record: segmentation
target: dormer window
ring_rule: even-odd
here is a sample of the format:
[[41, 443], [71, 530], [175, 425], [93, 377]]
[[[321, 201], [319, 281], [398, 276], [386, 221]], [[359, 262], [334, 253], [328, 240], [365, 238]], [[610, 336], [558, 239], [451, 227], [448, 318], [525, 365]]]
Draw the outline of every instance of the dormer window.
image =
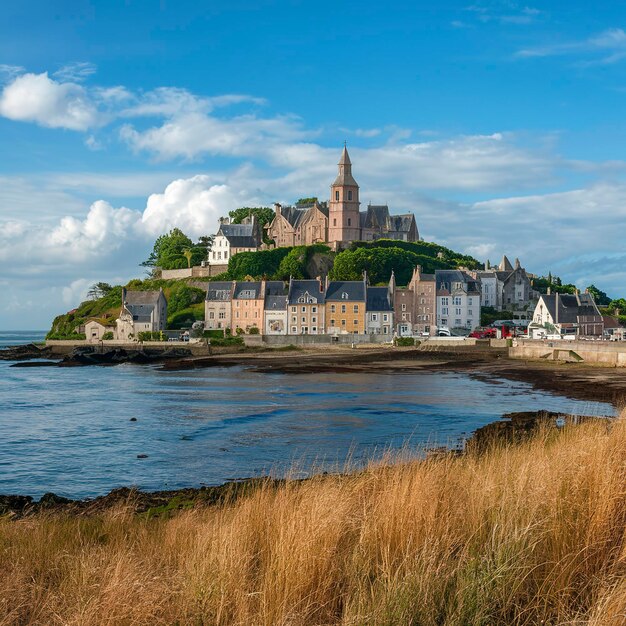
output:
[[346, 299], [346, 301], [349, 297], [348, 293], [346, 292], [342, 292], [341, 297], [342, 299]]

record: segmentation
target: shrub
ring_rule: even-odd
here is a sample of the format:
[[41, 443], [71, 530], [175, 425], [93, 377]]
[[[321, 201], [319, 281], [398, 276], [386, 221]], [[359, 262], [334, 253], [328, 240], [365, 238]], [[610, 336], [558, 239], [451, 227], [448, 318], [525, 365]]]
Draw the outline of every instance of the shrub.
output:
[[142, 342], [146, 341], [158, 341], [162, 342], [167, 341], [167, 336], [161, 331], [143, 331], [138, 333], [138, 340]]
[[243, 338], [239, 336], [235, 337], [230, 336], [226, 337], [221, 337], [211, 338], [210, 341], [211, 346], [218, 347], [239, 346], [243, 346], [244, 344]]
[[413, 337], [397, 337], [396, 340], [396, 346], [403, 347], [411, 347], [415, 345], [415, 341]]
[[249, 328], [248, 333], [251, 335], [259, 335], [260, 333], [260, 331], [258, 327], [254, 326]]
[[60, 333], [48, 333], [45, 339], [52, 340], [73, 340], [75, 341], [86, 340], [86, 335], [83, 333], [64, 333], [58, 332]]
[[236, 329], [236, 334], [239, 336], [243, 334], [244, 334], [245, 331], [242, 328], [238, 327]]
[[102, 339], [105, 340], [113, 340], [114, 336], [114, 334], [112, 331], [108, 331], [104, 333]]

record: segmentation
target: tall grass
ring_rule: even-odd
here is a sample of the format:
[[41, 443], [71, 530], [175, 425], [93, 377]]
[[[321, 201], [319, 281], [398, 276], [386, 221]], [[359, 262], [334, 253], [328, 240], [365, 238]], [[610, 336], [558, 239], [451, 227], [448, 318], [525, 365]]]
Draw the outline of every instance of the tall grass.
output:
[[605, 423], [587, 423], [556, 433], [545, 430], [529, 442], [513, 447], [494, 447], [481, 455], [449, 456], [418, 462], [398, 462], [345, 476], [324, 476], [275, 488], [266, 485], [235, 503], [183, 512], [169, 519], [146, 519], [121, 509], [91, 518], [44, 516], [0, 523], [0, 624], [89, 624], [394, 625], [448, 625], [553, 624], [615, 626], [626, 624], [626, 418], [607, 427]]

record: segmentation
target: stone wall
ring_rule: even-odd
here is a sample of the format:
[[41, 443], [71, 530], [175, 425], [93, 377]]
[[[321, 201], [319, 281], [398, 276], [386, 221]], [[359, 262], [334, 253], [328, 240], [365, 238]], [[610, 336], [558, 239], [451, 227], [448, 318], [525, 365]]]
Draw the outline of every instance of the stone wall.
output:
[[547, 340], [522, 340], [518, 339], [513, 341], [513, 345], [509, 350], [510, 358], [527, 359], [539, 359], [575, 362], [585, 362], [616, 367], [626, 367], [626, 342], [591, 341]]
[[195, 266], [191, 268], [187, 268], [170, 270], [161, 270], [161, 278], [165, 280], [173, 279], [194, 278], [207, 278], [214, 277], [228, 270], [228, 264], [224, 264], [222, 265], [212, 265], [204, 267], [200, 266]]
[[358, 344], [382, 344], [386, 342], [390, 342], [390, 338], [385, 335], [355, 334], [340, 334], [336, 336], [327, 334], [317, 335], [310, 335], [264, 335], [263, 340], [266, 345], [271, 347], [278, 346], [295, 345], [299, 346], [333, 344], [349, 345], [353, 343]]

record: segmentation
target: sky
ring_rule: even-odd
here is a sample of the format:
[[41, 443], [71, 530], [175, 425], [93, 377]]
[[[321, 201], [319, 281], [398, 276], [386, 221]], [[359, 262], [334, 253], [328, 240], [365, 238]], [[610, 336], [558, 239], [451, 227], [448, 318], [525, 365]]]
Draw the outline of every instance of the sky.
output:
[[592, 282], [613, 297], [626, 296], [626, 9], [611, 1], [591, 8], [588, 2], [445, 1], [425, 2], [242, 0], [22, 0], [0, 8], [0, 329], [46, 329], [54, 316], [78, 305], [94, 282], [122, 283], [146, 273], [139, 265], [148, 255], [157, 236], [176, 226], [193, 238], [216, 232], [218, 218], [236, 207], [285, 203], [313, 195], [327, 200], [344, 140], [348, 145], [363, 204], [388, 204], [392, 213], [414, 212], [421, 237], [486, 260], [517, 257], [530, 273], [558, 275], [583, 289]]

